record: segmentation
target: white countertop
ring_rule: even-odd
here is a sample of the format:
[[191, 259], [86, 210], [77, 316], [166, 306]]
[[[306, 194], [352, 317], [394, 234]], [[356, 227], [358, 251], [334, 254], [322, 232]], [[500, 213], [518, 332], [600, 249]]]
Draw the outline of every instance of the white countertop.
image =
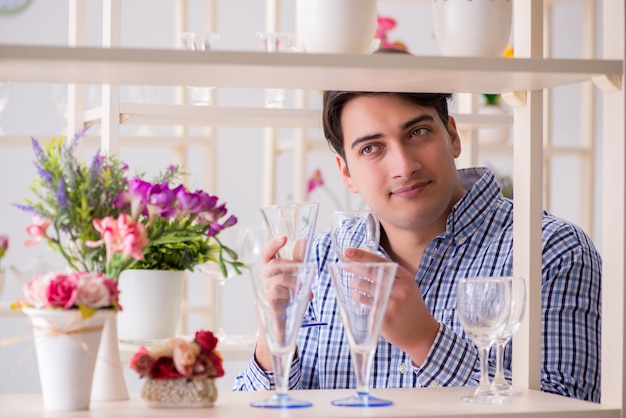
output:
[[163, 409], [146, 407], [138, 396], [133, 394], [129, 401], [105, 402], [92, 402], [90, 411], [74, 412], [70, 414], [43, 411], [41, 394], [0, 394], [1, 415], [13, 418], [33, 418], [70, 416], [76, 418], [92, 417], [105, 418], [129, 418], [185, 416], [185, 418], [240, 417], [299, 417], [303, 418], [314, 417], [336, 418], [353, 417], [444, 417], [451, 418], [473, 416], [504, 417], [548, 417], [587, 418], [620, 417], [619, 409], [535, 391], [529, 391], [505, 404], [497, 405], [469, 404], [460, 400], [461, 396], [471, 392], [474, 388], [462, 387], [457, 388], [400, 389], [371, 390], [373, 395], [394, 401], [394, 405], [388, 407], [366, 408], [339, 407], [331, 405], [331, 401], [352, 394], [353, 390], [324, 390], [290, 391], [292, 396], [313, 402], [313, 406], [308, 408], [277, 411], [250, 407], [249, 403], [254, 400], [264, 399], [270, 396], [271, 392], [220, 392], [216, 404], [211, 408]]

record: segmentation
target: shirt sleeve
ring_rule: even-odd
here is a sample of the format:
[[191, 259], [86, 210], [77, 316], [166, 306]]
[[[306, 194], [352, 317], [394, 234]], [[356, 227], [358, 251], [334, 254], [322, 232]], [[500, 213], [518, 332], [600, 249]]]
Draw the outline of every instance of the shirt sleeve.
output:
[[423, 364], [418, 366], [411, 362], [412, 368], [418, 380], [418, 386], [423, 387], [456, 386], [461, 386], [473, 382], [477, 384], [480, 373], [478, 358], [478, 352], [475, 346], [469, 343], [451, 329], [442, 324], [439, 329], [434, 342]]
[[[273, 371], [263, 371], [253, 357], [250, 360], [246, 369], [237, 376], [233, 387], [233, 391], [255, 391], [264, 390], [269, 391], [275, 389], [275, 376]], [[288, 386], [288, 390], [294, 390], [301, 389], [300, 368], [300, 360], [297, 358], [292, 361], [289, 373]]]
[[544, 279], [542, 288], [543, 342], [541, 384], [544, 391], [596, 402], [600, 402], [600, 354], [601, 268], [601, 259], [590, 240], [578, 229], [570, 227], [563, 227], [549, 240], [544, 250]]

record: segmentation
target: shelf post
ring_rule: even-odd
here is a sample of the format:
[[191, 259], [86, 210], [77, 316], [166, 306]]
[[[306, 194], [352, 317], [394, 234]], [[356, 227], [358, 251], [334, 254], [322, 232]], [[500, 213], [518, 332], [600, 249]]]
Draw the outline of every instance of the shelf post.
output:
[[[602, 92], [603, 103], [602, 122], [603, 129], [602, 148], [602, 252], [603, 262], [602, 285], [601, 378], [601, 401], [603, 405], [619, 407], [623, 413], [626, 408], [625, 349], [626, 326], [625, 315], [626, 297], [624, 283], [626, 276], [626, 148], [626, 96], [623, 83], [619, 83], [621, 88]], [[626, 16], [626, 7], [623, 1], [603, 1], [603, 23], [603, 58], [624, 60], [626, 56], [625, 28]]]
[[[541, 317], [542, 253], [541, 237], [543, 145], [542, 141], [543, 99], [543, 90], [527, 92], [526, 105], [514, 108], [514, 189], [515, 193], [514, 218], [514, 248], [513, 275], [527, 279], [527, 307], [524, 320], [513, 341], [513, 380], [515, 385], [535, 390], [540, 390], [542, 315]], [[541, 0], [521, 1], [514, 2], [514, 35], [516, 56], [539, 58], [543, 57], [543, 4]]]

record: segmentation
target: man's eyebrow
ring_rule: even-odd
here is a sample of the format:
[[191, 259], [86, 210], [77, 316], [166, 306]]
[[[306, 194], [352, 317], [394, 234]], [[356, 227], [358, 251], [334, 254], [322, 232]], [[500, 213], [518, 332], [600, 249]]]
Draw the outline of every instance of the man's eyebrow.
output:
[[427, 121], [434, 122], [435, 120], [433, 116], [426, 114], [427, 115], [422, 115], [415, 118], [407, 122], [402, 125], [402, 130], [407, 129], [416, 124], [422, 122]]
[[[403, 130], [407, 129], [416, 124], [425, 121], [434, 122], [435, 120], [433, 116], [427, 114], [425, 115], [421, 115], [408, 121], [401, 125], [401, 129]], [[382, 137], [382, 134], [378, 133], [376, 134], [372, 134], [357, 138], [353, 141], [351, 145], [351, 149], [353, 149], [361, 143], [369, 140], [376, 139]]]

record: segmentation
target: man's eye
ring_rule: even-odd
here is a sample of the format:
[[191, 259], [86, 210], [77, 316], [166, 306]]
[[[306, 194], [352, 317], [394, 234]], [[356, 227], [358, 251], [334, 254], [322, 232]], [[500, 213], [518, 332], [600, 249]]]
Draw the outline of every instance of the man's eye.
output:
[[410, 137], [421, 136], [425, 135], [428, 133], [429, 129], [424, 127], [419, 127], [421, 128], [416, 128], [411, 131], [410, 136]]
[[367, 145], [361, 149], [361, 154], [370, 154], [376, 151], [377, 147], [378, 146], [372, 145]]

